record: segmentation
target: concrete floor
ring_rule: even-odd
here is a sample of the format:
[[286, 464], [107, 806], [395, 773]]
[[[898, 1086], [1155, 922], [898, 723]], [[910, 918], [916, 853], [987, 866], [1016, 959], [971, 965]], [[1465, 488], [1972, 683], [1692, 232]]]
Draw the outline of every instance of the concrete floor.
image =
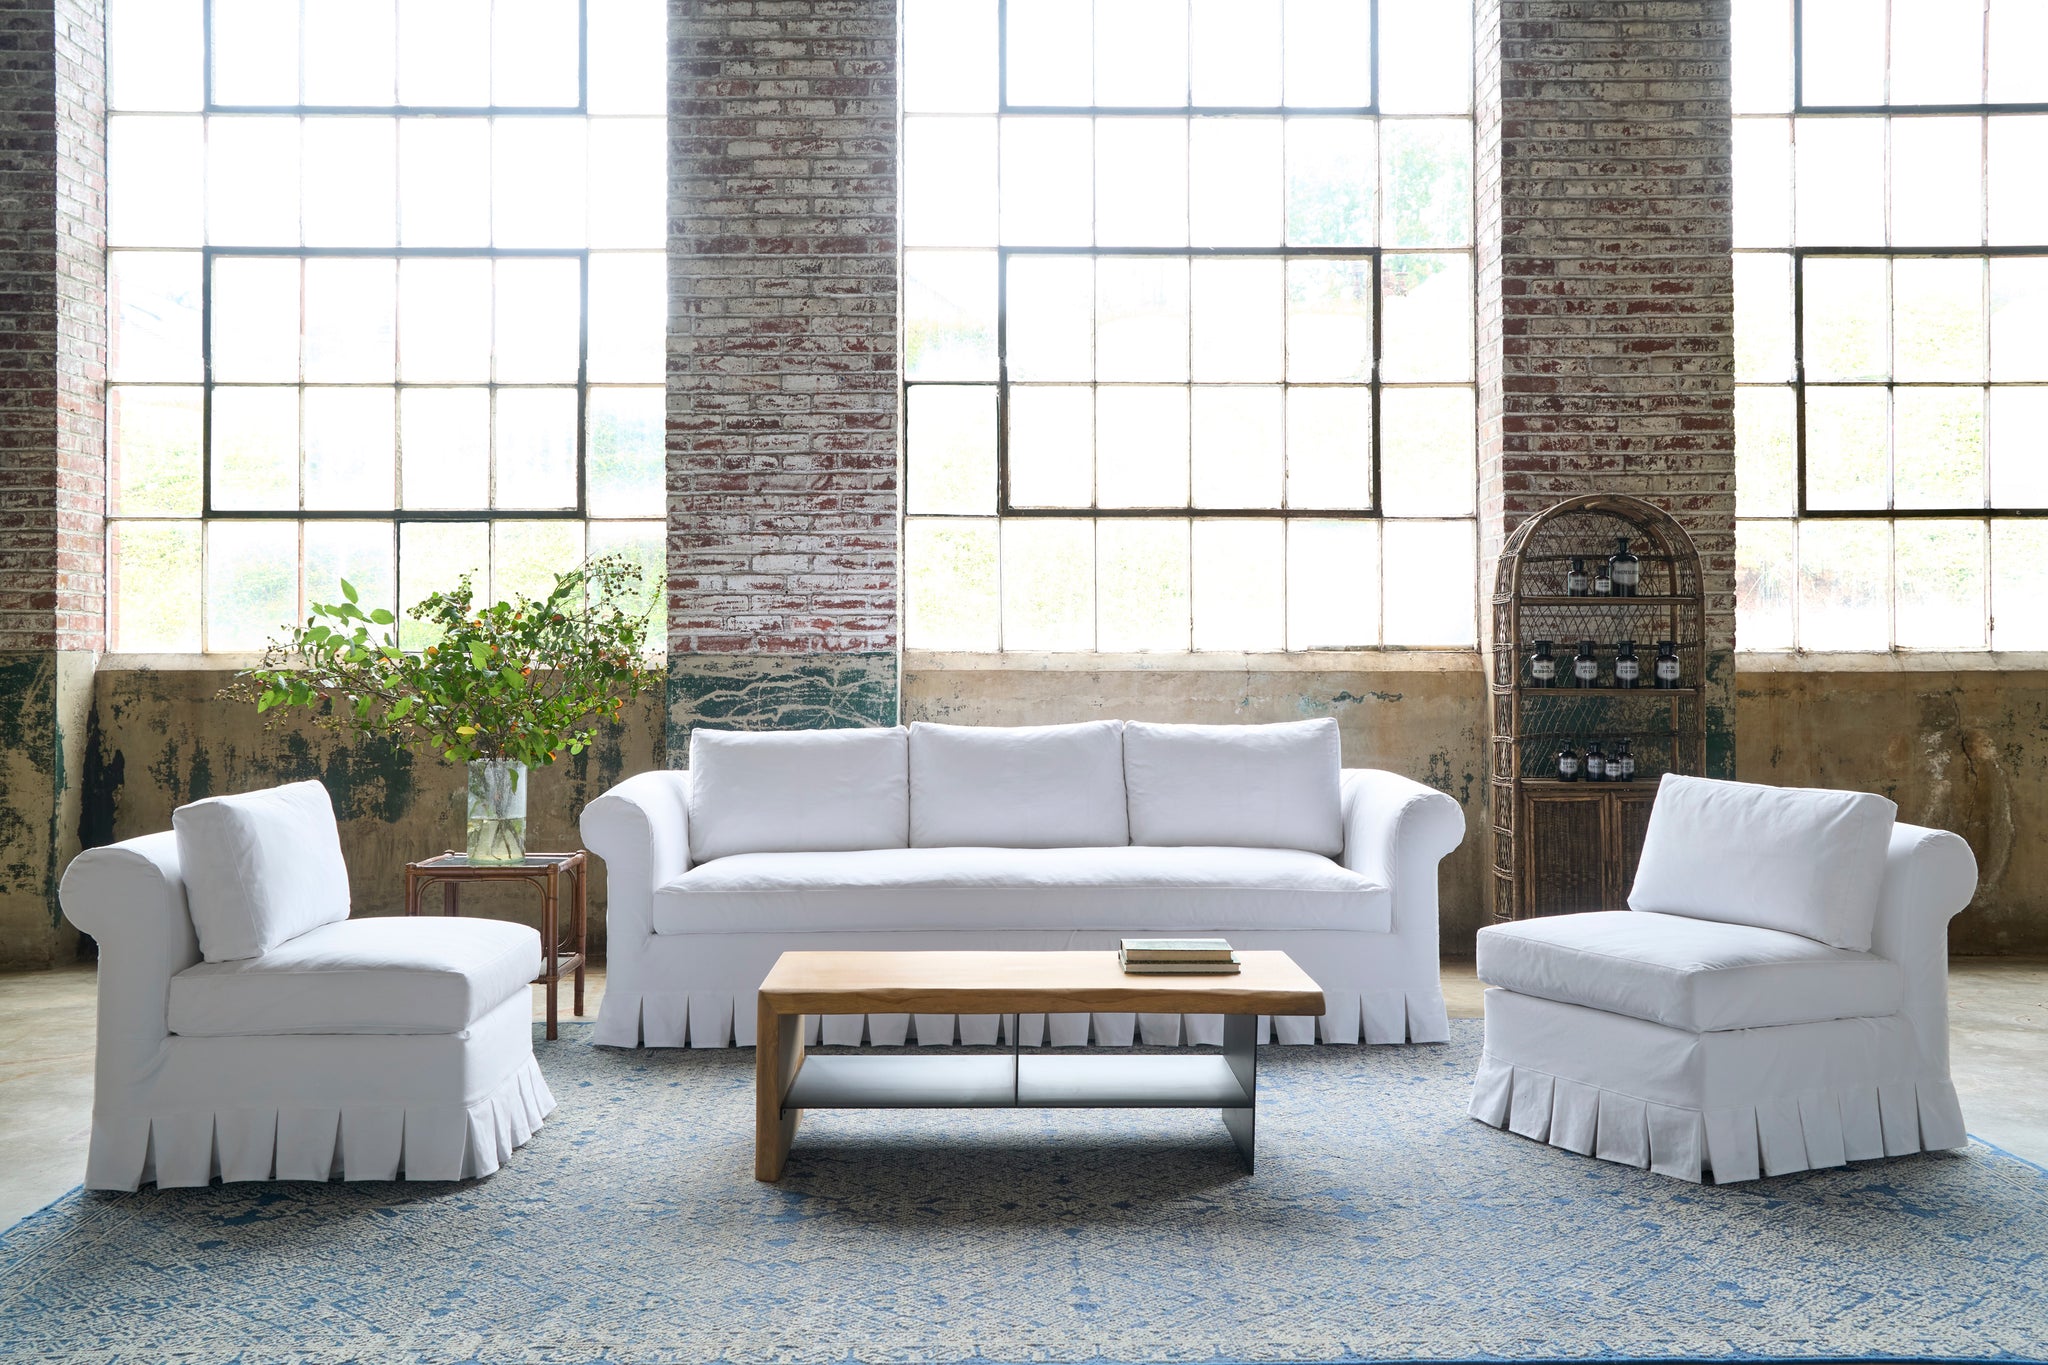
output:
[[[0, 1152], [0, 1229], [8, 1226], [74, 1188], [82, 1180], [91, 1113], [95, 991], [94, 968], [87, 965], [53, 971], [0, 975]], [[2028, 1159], [2048, 1166], [2048, 959], [1976, 959], [1960, 959], [1951, 966], [1952, 1065], [1970, 1133]], [[1446, 962], [1442, 973], [1451, 1016], [1479, 1018], [1481, 989], [1469, 960]], [[593, 1018], [604, 989], [603, 968], [589, 973], [586, 1012]], [[543, 1018], [544, 991], [534, 987], [534, 1018]], [[567, 1018], [567, 988], [562, 995], [563, 1017]]]

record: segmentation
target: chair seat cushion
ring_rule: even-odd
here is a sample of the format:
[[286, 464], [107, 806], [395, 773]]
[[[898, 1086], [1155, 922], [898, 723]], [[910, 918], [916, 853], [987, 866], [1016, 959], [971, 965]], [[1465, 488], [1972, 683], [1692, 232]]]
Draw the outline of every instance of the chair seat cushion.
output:
[[1840, 949], [1788, 932], [1673, 915], [1624, 911], [1561, 915], [1484, 928], [1478, 933], [1478, 975], [1484, 983], [1527, 995], [1604, 1010], [1696, 1033], [1895, 1014], [1903, 1004], [1903, 978], [1895, 962], [1871, 954]]
[[969, 928], [1056, 928], [1138, 932], [1324, 929], [1388, 932], [1392, 897], [1387, 887], [1321, 856], [1296, 850], [1228, 848], [1155, 848], [1126, 846], [1052, 849], [943, 848], [733, 856], [697, 866], [656, 891], [651, 919], [657, 934], [807, 931], [876, 931]]
[[216, 1037], [291, 1034], [455, 1034], [529, 986], [540, 966], [539, 934], [533, 928], [500, 920], [433, 917], [354, 918], [316, 928], [250, 959], [196, 965], [172, 978], [168, 1008], [169, 1031], [184, 1036]]

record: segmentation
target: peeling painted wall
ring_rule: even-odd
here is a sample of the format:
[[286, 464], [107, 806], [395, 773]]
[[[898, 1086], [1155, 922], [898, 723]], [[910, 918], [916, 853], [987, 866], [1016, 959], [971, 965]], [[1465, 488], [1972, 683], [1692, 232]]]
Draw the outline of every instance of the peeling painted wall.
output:
[[79, 847], [81, 801], [87, 770], [87, 730], [93, 657], [89, 652], [69, 651], [0, 652], [0, 968], [43, 968], [68, 962], [76, 956], [78, 935], [61, 917], [55, 890], [63, 868]]

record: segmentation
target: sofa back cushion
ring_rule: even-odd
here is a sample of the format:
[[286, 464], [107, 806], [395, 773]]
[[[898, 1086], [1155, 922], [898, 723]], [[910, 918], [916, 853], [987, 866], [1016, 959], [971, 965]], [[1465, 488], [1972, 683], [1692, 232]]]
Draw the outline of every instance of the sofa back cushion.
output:
[[979, 727], [918, 723], [910, 728], [910, 842], [912, 847], [989, 847], [1036, 848], [1128, 845], [1120, 721], [1032, 727]]
[[691, 781], [689, 824], [692, 859], [699, 862], [739, 853], [889, 849], [906, 847], [909, 827], [909, 794], [905, 729], [888, 728], [742, 732], [693, 729], [689, 746]]
[[346, 920], [350, 912], [350, 890], [331, 799], [321, 782], [308, 780], [267, 790], [204, 799], [175, 809], [172, 815], [182, 878], [202, 958], [211, 962], [250, 959], [322, 925]]
[[1125, 727], [1124, 759], [1132, 842], [1141, 845], [1287, 848], [1334, 856], [1343, 853], [1340, 737], [1335, 719], [1256, 725], [1187, 725], [1128, 722]]
[[1659, 786], [1629, 902], [1630, 909], [1781, 930], [1855, 952], [1868, 951], [1897, 807], [1888, 798], [1868, 793], [1766, 786], [1665, 774]]

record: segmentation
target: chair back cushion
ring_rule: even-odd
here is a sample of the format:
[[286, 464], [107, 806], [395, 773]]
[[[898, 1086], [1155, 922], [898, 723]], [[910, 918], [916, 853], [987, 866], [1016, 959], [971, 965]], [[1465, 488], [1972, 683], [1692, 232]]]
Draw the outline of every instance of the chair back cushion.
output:
[[1128, 845], [1120, 721], [1098, 721], [1075, 724], [1031, 727], [986, 727], [917, 723], [910, 728], [911, 846], [1040, 848]]
[[1335, 719], [1322, 719], [1259, 725], [1193, 725], [1128, 722], [1125, 727], [1124, 760], [1132, 843], [1142, 845], [1286, 848], [1334, 856], [1343, 853], [1340, 734]]
[[307, 780], [267, 790], [203, 799], [175, 809], [172, 816], [182, 877], [202, 957], [211, 963], [252, 958], [322, 925], [346, 920], [350, 912], [350, 890], [331, 799], [320, 781]]
[[1868, 951], [1897, 807], [1888, 798], [1868, 793], [1768, 786], [1665, 774], [1660, 784], [1629, 901], [1630, 909], [1781, 930], [1856, 952]]
[[906, 847], [909, 824], [909, 794], [905, 729], [884, 728], [741, 732], [693, 729], [688, 747], [691, 776], [689, 824], [692, 859], [700, 862], [736, 853], [870, 850]]

